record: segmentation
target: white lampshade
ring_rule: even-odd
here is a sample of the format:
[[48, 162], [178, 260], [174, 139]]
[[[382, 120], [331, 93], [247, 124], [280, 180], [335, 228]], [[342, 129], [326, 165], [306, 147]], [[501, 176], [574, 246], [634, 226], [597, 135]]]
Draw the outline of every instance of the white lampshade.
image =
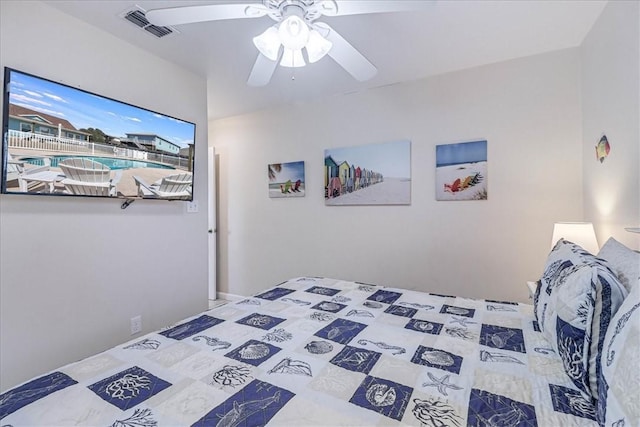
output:
[[306, 45], [309, 38], [309, 28], [303, 19], [296, 15], [292, 15], [281, 21], [278, 31], [281, 43], [288, 49], [293, 50], [300, 50]]
[[321, 36], [319, 32], [315, 30], [310, 30], [308, 41], [306, 47], [308, 59], [310, 63], [315, 63], [327, 54], [333, 45], [330, 41]]
[[272, 61], [278, 61], [281, 47], [284, 47], [279, 65], [285, 67], [304, 67], [306, 63], [302, 50], [305, 49], [309, 63], [315, 63], [327, 54], [333, 48], [333, 43], [325, 38], [316, 30], [312, 29], [302, 17], [304, 12], [291, 4], [286, 10], [289, 15], [280, 23], [269, 28], [261, 34], [253, 38], [253, 43], [263, 56]]
[[253, 38], [253, 42], [256, 47], [264, 56], [273, 61], [277, 61], [278, 57], [278, 54], [281, 44], [278, 31], [273, 25], [260, 35]]
[[554, 224], [551, 248], [552, 246], [552, 249], [560, 238], [573, 242], [594, 255], [598, 253], [599, 249], [593, 225], [592, 223], [584, 222], [560, 222]]
[[296, 50], [289, 49], [285, 48], [281, 60], [280, 65], [284, 67], [304, 67], [306, 64], [300, 49]]

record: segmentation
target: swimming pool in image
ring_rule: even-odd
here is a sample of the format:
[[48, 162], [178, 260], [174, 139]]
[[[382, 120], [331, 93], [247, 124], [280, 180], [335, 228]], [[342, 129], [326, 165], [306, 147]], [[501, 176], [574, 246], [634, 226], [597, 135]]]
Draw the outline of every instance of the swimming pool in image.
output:
[[[158, 163], [136, 160], [102, 157], [82, 156], [84, 158], [98, 162], [108, 167], [113, 170], [121, 170], [135, 168], [151, 168], [170, 169], [174, 169], [173, 167], [164, 165]], [[57, 167], [59, 162], [68, 158], [79, 157], [77, 156], [54, 156], [49, 157], [52, 167]], [[24, 158], [20, 160], [34, 165], [43, 166], [44, 164], [43, 158]]]

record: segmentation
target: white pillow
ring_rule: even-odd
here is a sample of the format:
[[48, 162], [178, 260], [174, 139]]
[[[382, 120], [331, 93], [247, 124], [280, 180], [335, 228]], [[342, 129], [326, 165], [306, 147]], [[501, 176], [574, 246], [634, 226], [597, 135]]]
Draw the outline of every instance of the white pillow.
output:
[[616, 240], [611, 236], [600, 250], [597, 256], [606, 261], [616, 274], [619, 280], [629, 293], [631, 289], [639, 285], [640, 277], [640, 253], [632, 250]]
[[598, 403], [598, 420], [600, 425], [613, 426], [637, 426], [640, 419], [640, 365], [640, 287], [636, 286], [624, 301], [613, 318], [606, 333], [602, 350], [601, 367], [599, 374], [598, 390], [599, 394]]

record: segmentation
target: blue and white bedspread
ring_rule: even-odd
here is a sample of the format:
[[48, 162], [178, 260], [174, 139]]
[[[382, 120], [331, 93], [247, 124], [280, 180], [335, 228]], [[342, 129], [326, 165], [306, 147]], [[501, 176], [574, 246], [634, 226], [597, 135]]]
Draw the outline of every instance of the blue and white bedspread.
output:
[[532, 306], [508, 302], [470, 299], [322, 278], [296, 278], [247, 299], [225, 305], [84, 360], [69, 365], [10, 390], [0, 396], [0, 425], [22, 426], [41, 425], [53, 426], [76, 425], [125, 427], [178, 426], [308, 426], [377, 426], [398, 425], [421, 426], [595, 426], [595, 408], [585, 400], [564, 372], [562, 362], [536, 327]]

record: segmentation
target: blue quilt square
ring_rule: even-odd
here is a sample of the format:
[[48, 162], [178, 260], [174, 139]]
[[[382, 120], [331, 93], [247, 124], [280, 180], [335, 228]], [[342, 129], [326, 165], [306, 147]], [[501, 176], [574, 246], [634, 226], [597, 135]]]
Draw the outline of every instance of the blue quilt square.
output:
[[335, 320], [328, 325], [316, 332], [314, 335], [323, 338], [342, 344], [347, 344], [358, 334], [368, 326], [363, 324], [340, 318]]
[[525, 344], [523, 334], [521, 329], [513, 328], [484, 324], [482, 324], [480, 339], [480, 344], [495, 348], [514, 351], [522, 353], [526, 353]]
[[270, 344], [255, 340], [250, 340], [228, 353], [224, 356], [255, 366], [258, 366], [282, 349]]
[[65, 374], [60, 372], [53, 372], [53, 373], [37, 378], [16, 388], [10, 390], [5, 393], [0, 395], [0, 420], [19, 409], [52, 393], [78, 383]]
[[405, 329], [415, 330], [416, 331], [435, 335], [439, 334], [443, 326], [444, 325], [436, 322], [432, 322], [424, 320], [412, 319], [405, 325]]
[[286, 319], [279, 318], [268, 315], [256, 313], [253, 313], [235, 322], [241, 324], [265, 330], [268, 330], [272, 328], [285, 321]]
[[413, 308], [406, 307], [398, 305], [390, 305], [385, 311], [385, 313], [393, 314], [393, 315], [412, 318], [417, 312], [417, 309]]
[[395, 382], [370, 376], [367, 376], [360, 385], [349, 401], [351, 403], [364, 408], [378, 413], [390, 418], [400, 421], [404, 414], [413, 392], [412, 388]]
[[447, 371], [452, 373], [459, 374], [463, 360], [463, 357], [457, 355], [443, 350], [420, 345], [413, 356], [410, 362], [417, 364], [431, 367]]
[[367, 298], [367, 300], [376, 301], [381, 303], [392, 304], [402, 296], [402, 294], [397, 292], [383, 290], [379, 290]]
[[319, 303], [312, 307], [311, 308], [329, 312], [334, 313], [336, 313], [348, 306], [341, 304], [340, 304], [336, 302], [328, 301], [324, 301]]
[[337, 355], [332, 358], [330, 362], [335, 365], [351, 371], [368, 374], [377, 362], [381, 355], [380, 353], [360, 348], [345, 346]]
[[258, 380], [254, 380], [230, 397], [193, 424], [192, 427], [227, 426], [264, 426], [296, 395], [283, 388]]
[[102, 399], [124, 411], [137, 405], [153, 396], [172, 385], [172, 384], [159, 378], [136, 366], [111, 376], [93, 384], [87, 387]]
[[295, 292], [295, 290], [293, 290], [285, 288], [275, 288], [255, 296], [259, 298], [273, 301], [289, 294]]
[[471, 318], [474, 317], [475, 309], [453, 306], [444, 304], [439, 312], [441, 313], [467, 317]]
[[510, 399], [504, 396], [498, 395], [482, 390], [476, 389], [472, 389], [470, 393], [467, 425], [472, 426], [499, 426], [538, 427], [534, 406]]
[[313, 293], [321, 295], [329, 296], [333, 296], [340, 292], [340, 290], [329, 288], [318, 286], [314, 286], [304, 291], [306, 292]]
[[191, 336], [225, 321], [206, 315], [202, 315], [202, 316], [164, 331], [158, 332], [165, 337], [180, 340]]
[[553, 407], [555, 411], [574, 415], [580, 417], [590, 419], [596, 421], [596, 408], [592, 403], [583, 397], [580, 391], [557, 385], [549, 384], [551, 398]]

